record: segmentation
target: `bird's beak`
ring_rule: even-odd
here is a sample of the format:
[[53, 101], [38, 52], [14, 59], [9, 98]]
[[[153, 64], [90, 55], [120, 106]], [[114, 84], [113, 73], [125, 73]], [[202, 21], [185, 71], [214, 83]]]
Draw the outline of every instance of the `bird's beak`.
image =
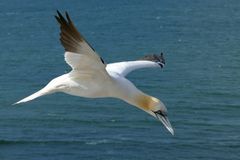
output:
[[174, 135], [174, 131], [168, 118], [167, 115], [161, 114], [157, 114], [155, 113], [157, 117], [163, 124], [172, 135]]
[[159, 115], [159, 118], [160, 120], [171, 134], [174, 135], [174, 131], [169, 120], [168, 120], [167, 116], [163, 116]]

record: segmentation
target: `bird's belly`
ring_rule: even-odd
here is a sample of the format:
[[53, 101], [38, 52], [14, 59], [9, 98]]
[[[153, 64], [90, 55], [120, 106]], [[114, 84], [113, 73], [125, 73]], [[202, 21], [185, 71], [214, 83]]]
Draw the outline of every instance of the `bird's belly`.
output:
[[64, 91], [66, 93], [71, 95], [84, 97], [91, 98], [95, 98], [108, 97], [108, 92], [105, 84], [99, 84], [95, 82], [83, 81], [80, 83], [72, 83], [69, 87], [68, 85], [68, 89]]

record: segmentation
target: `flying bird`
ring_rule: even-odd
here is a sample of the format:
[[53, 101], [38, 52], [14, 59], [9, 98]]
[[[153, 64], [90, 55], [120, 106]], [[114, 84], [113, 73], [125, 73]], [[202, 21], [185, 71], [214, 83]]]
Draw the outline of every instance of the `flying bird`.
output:
[[147, 55], [135, 61], [128, 61], [106, 64], [103, 59], [96, 52], [93, 48], [76, 28], [69, 16], [67, 12], [65, 12], [65, 17], [58, 11], [55, 17], [60, 26], [60, 41], [65, 50], [64, 56], [66, 63], [73, 69], [68, 73], [57, 77], [50, 81], [45, 87], [33, 94], [15, 103], [18, 104], [30, 101], [41, 96], [58, 92], [63, 92], [71, 95], [90, 98], [94, 98], [111, 97], [120, 99], [130, 104], [139, 108], [161, 121], [170, 133], [174, 136], [174, 131], [167, 116], [167, 110], [164, 104], [160, 100], [141, 91], [131, 82], [125, 76], [134, 70], [142, 68], [157, 67], [161, 68], [165, 66], [165, 62], [162, 52], [159, 56], [155, 54], [151, 55]]

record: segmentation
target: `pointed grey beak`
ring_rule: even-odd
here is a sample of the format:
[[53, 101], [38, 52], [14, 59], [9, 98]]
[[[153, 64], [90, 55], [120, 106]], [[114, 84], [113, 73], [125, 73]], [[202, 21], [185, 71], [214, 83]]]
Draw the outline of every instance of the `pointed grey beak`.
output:
[[158, 117], [160, 120], [171, 134], [174, 135], [174, 131], [169, 120], [168, 120], [167, 116], [163, 116], [159, 115]]
[[170, 122], [166, 114], [163, 114], [160, 110], [156, 112], [154, 112], [156, 116], [163, 124], [172, 135], [174, 135], [174, 131]]

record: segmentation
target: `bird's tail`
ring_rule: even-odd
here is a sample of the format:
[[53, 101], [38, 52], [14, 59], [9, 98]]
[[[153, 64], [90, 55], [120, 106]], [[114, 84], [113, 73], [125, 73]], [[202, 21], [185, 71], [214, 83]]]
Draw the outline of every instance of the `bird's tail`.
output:
[[13, 104], [14, 105], [27, 102], [37, 98], [41, 96], [46, 95], [52, 93], [48, 90], [50, 89], [44, 88], [27, 97]]

